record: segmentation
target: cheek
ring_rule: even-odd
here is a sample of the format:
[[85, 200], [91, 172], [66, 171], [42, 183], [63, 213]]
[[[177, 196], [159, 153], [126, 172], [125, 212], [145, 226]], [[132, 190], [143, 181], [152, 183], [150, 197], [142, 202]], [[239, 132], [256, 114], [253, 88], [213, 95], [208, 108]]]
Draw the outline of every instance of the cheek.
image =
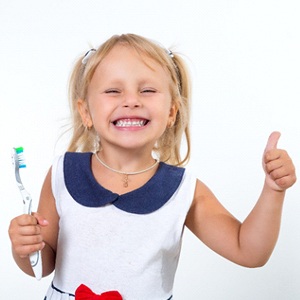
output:
[[170, 122], [171, 116], [170, 118], [170, 113], [167, 109], [165, 112], [165, 113], [162, 114], [160, 120], [160, 126], [161, 126], [163, 130], [167, 129], [168, 126]]
[[113, 105], [108, 103], [109, 102], [103, 103], [103, 101], [97, 101], [97, 103], [91, 103], [90, 108], [90, 112], [91, 118], [94, 124], [97, 123], [100, 125], [105, 123], [106, 124], [110, 123], [112, 114], [114, 110], [114, 106]]

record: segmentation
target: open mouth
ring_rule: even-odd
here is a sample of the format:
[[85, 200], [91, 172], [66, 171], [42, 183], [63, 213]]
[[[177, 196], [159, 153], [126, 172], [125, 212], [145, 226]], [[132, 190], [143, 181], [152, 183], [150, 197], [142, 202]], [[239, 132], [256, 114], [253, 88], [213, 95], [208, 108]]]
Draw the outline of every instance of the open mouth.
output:
[[143, 119], [119, 119], [113, 122], [112, 123], [117, 127], [142, 127], [148, 124], [149, 120]]

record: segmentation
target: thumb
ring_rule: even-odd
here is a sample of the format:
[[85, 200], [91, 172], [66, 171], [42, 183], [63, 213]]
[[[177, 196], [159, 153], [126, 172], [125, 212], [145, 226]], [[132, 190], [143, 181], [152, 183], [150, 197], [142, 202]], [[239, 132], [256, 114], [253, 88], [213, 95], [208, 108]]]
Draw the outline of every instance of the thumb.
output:
[[42, 226], [47, 226], [49, 223], [43, 216], [38, 213], [35, 212], [31, 214], [36, 218], [38, 224]]
[[272, 132], [268, 139], [267, 144], [265, 149], [265, 153], [266, 152], [273, 149], [277, 149], [277, 145], [280, 137], [281, 136], [280, 132], [275, 131], [273, 132]]

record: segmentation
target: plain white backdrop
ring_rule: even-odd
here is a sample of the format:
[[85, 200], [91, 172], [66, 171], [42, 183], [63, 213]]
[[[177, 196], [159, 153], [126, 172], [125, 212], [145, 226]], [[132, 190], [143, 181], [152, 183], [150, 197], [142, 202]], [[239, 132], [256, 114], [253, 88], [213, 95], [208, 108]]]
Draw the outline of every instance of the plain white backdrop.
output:
[[[21, 199], [15, 183], [10, 157], [11, 147], [24, 146], [27, 166], [22, 173], [25, 185], [32, 194], [36, 208], [42, 183], [55, 155], [65, 152], [67, 137], [59, 138], [64, 129], [68, 117], [67, 84], [70, 71], [75, 58], [88, 50], [91, 46], [96, 47], [112, 35], [131, 32], [156, 40], [164, 45], [184, 54], [189, 65], [193, 81], [192, 136], [192, 158], [189, 166], [214, 192], [223, 204], [242, 221], [250, 211], [259, 195], [263, 182], [263, 172], [261, 166], [261, 157], [269, 134], [275, 129], [283, 133], [279, 145], [287, 149], [294, 160], [296, 167], [300, 167], [300, 118], [299, 114], [300, 86], [300, 3], [296, 0], [277, 1], [271, 0], [250, 1], [218, 0], [205, 1], [199, 0], [160, 0], [142, 1], [134, 0], [86, 1], [56, 0], [48, 1], [26, 0], [0, 0], [0, 83], [1, 110], [0, 125], [1, 130], [0, 157], [1, 174], [0, 193], [0, 294], [7, 299], [42, 299], [51, 280], [52, 275], [39, 282], [21, 272], [12, 259], [7, 231], [10, 220], [22, 212]], [[280, 236], [276, 249], [267, 265], [258, 269], [246, 269], [225, 260], [207, 248], [186, 230], [174, 291], [174, 299], [183, 300], [195, 299], [230, 300], [300, 299], [300, 189], [298, 183], [287, 192]]]

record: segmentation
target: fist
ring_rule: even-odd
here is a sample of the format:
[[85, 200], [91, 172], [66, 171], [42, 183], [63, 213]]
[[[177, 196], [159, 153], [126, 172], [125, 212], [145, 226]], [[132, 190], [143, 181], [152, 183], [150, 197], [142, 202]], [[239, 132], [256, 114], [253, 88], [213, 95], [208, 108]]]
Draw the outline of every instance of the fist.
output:
[[279, 191], [283, 191], [287, 189], [293, 185], [296, 181], [295, 167], [291, 159], [286, 151], [281, 149], [277, 148], [278, 141], [280, 137], [280, 132], [273, 132], [269, 137], [263, 156], [263, 168], [265, 172], [266, 176], [266, 183], [274, 190]]
[[43, 249], [45, 245], [41, 232], [41, 226], [47, 226], [47, 221], [43, 218], [37, 214], [30, 215], [24, 214], [13, 219], [10, 224], [8, 231], [14, 253], [20, 257], [23, 258], [27, 257], [30, 254], [39, 250]]

